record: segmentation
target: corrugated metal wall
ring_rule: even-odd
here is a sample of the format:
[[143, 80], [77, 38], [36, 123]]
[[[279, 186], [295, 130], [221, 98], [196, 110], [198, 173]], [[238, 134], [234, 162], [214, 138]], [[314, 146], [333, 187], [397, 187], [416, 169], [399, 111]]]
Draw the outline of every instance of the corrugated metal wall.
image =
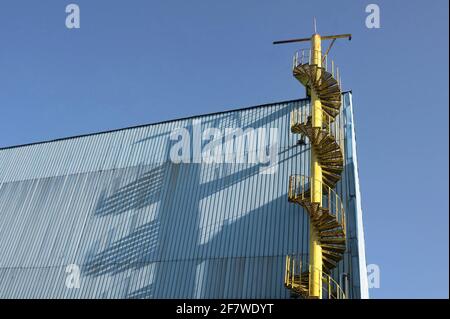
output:
[[[309, 147], [296, 145], [297, 137], [289, 132], [289, 114], [292, 108], [306, 105], [306, 99], [198, 117], [203, 127], [278, 128], [279, 140], [279, 166], [276, 174], [260, 174], [260, 164], [221, 164], [189, 163], [175, 164], [169, 160], [169, 151], [174, 142], [169, 139], [170, 132], [179, 126], [192, 130], [192, 118], [37, 144], [0, 149], [0, 298], [287, 298], [291, 295], [283, 286], [285, 254], [308, 253], [308, 217], [298, 205], [287, 203], [288, 178], [290, 174], [309, 171]], [[351, 205], [347, 210], [350, 241], [348, 252], [336, 272], [336, 277], [343, 271], [351, 273], [351, 297], [360, 297], [357, 236], [354, 211]], [[80, 265], [81, 273], [79, 290], [66, 288], [68, 264]], [[344, 198], [350, 199], [354, 183], [352, 175], [346, 170], [338, 188]], [[343, 98], [350, 107], [350, 94]]]

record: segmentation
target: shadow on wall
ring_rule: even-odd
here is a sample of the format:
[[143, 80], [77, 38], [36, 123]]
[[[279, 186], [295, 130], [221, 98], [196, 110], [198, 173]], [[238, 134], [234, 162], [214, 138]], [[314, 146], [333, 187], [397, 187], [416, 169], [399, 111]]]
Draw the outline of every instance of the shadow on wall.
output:
[[82, 271], [86, 275], [99, 276], [107, 274], [114, 275], [126, 270], [137, 269], [148, 261], [154, 260], [154, 256], [158, 242], [159, 228], [159, 222], [155, 221], [143, 225], [139, 227], [132, 233], [115, 242], [109, 247], [103, 251], [89, 258]]
[[[131, 270], [136, 270], [156, 262], [168, 262], [178, 258], [193, 259], [189, 256], [209, 256], [216, 251], [216, 247], [226, 247], [227, 257], [238, 257], [240, 252], [249, 251], [248, 243], [258, 242], [261, 247], [266, 247], [269, 241], [274, 241], [266, 234], [276, 234], [281, 233], [277, 227], [289, 227], [285, 225], [267, 224], [264, 230], [257, 228], [256, 220], [265, 221], [275, 220], [280, 212], [272, 208], [281, 207], [286, 201], [286, 197], [282, 196], [249, 212], [244, 216], [232, 222], [225, 221], [220, 225], [209, 225], [209, 231], [214, 231], [213, 235], [204, 240], [205, 244], [200, 244], [200, 238], [209, 236], [198, 227], [200, 211], [199, 205], [202, 198], [213, 193], [209, 184], [204, 193], [200, 192], [194, 194], [202, 194], [201, 198], [190, 198], [189, 202], [195, 207], [187, 207], [183, 212], [183, 221], [179, 221], [181, 217], [174, 207], [177, 203], [178, 197], [166, 199], [162, 204], [159, 217], [138, 227], [129, 234], [112, 243], [109, 247], [97, 253], [87, 257], [83, 267], [83, 275], [96, 277], [106, 275], [114, 275]], [[155, 269], [152, 284], [128, 293], [128, 298], [154, 298], [154, 288], [161, 286], [169, 286], [174, 278], [179, 278], [184, 281], [184, 288], [183, 297], [194, 297], [195, 293], [211, 297], [220, 297], [213, 288], [204, 287], [200, 291], [195, 285], [195, 275], [198, 267], [205, 259], [200, 258], [194, 262], [185, 263], [183, 269], [169, 269], [165, 267]], [[229, 178], [218, 188], [222, 189], [259, 172], [259, 167], [255, 166], [233, 179]], [[221, 277], [214, 279], [218, 282], [225, 282], [225, 272], [204, 271], [204, 281], [211, 282], [211, 277]], [[200, 164], [184, 164], [187, 170], [200, 170]], [[188, 185], [184, 185], [178, 180], [180, 189], [188, 189]], [[182, 229], [182, 234], [173, 235], [175, 229]], [[162, 290], [157, 297], [167, 297]], [[177, 244], [170, 240], [174, 237], [178, 238]], [[130, 196], [121, 192], [127, 201]], [[241, 234], [242, 238], [232, 238], [237, 234]], [[171, 175], [178, 169], [169, 169]], [[114, 195], [115, 201], [119, 201], [118, 196]], [[197, 182], [198, 187], [204, 187]], [[136, 206], [142, 207], [137, 202]], [[222, 257], [218, 255], [212, 258]], [[218, 228], [213, 230], [214, 226]]]
[[138, 173], [138, 178], [115, 191], [114, 194], [108, 197], [106, 195], [106, 189], [103, 190], [97, 203], [95, 211], [95, 215], [101, 216], [105, 216], [113, 214], [119, 214], [134, 209], [139, 209], [155, 203], [159, 200], [163, 180], [164, 168], [162, 165], [141, 174]]
[[[201, 203], [207, 197], [258, 174], [260, 170], [260, 165], [254, 165], [234, 173], [202, 183], [201, 178], [202, 164], [174, 164], [169, 162], [142, 173], [137, 173], [134, 181], [116, 189], [108, 197], [105, 189], [101, 194], [94, 213], [97, 218], [117, 215], [133, 210], [137, 210], [159, 202], [159, 214], [155, 219], [136, 228], [127, 235], [114, 242], [105, 249], [97, 253], [87, 255], [82, 269], [85, 276], [93, 276], [114, 275], [131, 270], [136, 270], [151, 264], [155, 266], [151, 284], [127, 293], [127, 298], [167, 298], [175, 295], [166, 295], [168, 289], [159, 289], [159, 287], [168, 287], [178, 281], [184, 284], [176, 297], [194, 298], [203, 297], [216, 298], [223, 297], [225, 277], [231, 274], [223, 269], [219, 271], [206, 267], [203, 271], [203, 283], [217, 282], [218, 287], [210, 287], [204, 284], [201, 288], [196, 281], [196, 273], [206, 259], [213, 263], [209, 258], [230, 257], [238, 257], [249, 253], [249, 242], [258, 245], [259, 256], [269, 256], [268, 246], [277, 241], [269, 236], [275, 234], [282, 236], [288, 232], [295, 233], [294, 226], [270, 221], [280, 220], [278, 208], [285, 207], [287, 202], [286, 193], [250, 211], [243, 216], [230, 222], [225, 218], [220, 225], [207, 225], [214, 234], [208, 237], [204, 230], [199, 228], [200, 221]], [[183, 267], [172, 268], [160, 266], [165, 262], [172, 262], [181, 260], [191, 260], [183, 263]], [[307, 233], [307, 220], [304, 214], [293, 214], [302, 219], [305, 229], [301, 230], [303, 234]], [[232, 281], [232, 285], [243, 285], [242, 278], [235, 277]], [[298, 155], [292, 151], [293, 155], [285, 156], [280, 162], [286, 161]], [[182, 205], [184, 196], [189, 196], [189, 207]], [[278, 281], [281, 285], [283, 274], [280, 270]], [[242, 276], [243, 271], [239, 273], [232, 272], [231, 276]], [[302, 243], [302, 250], [307, 251], [307, 243]], [[275, 116], [282, 116], [288, 109], [279, 113]], [[213, 255], [220, 246], [220, 254]], [[292, 249], [284, 253], [298, 253]], [[279, 153], [284, 156], [288, 150], [284, 150]], [[190, 178], [180, 178], [181, 169], [184, 177]], [[302, 238], [296, 238], [297, 242], [302, 242]], [[265, 223], [261, 230], [261, 220]], [[172, 237], [178, 238], [176, 244]], [[189, 192], [194, 187], [196, 192]], [[179, 230], [175, 237], [174, 230]], [[181, 207], [183, 214], [178, 213]], [[236, 239], [236, 234], [242, 237]]]

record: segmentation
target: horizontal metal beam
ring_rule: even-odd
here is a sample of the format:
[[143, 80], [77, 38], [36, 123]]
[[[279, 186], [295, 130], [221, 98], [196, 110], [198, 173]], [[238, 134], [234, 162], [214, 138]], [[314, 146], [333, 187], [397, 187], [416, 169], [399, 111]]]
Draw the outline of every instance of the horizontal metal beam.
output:
[[322, 36], [321, 37], [322, 40], [326, 40], [342, 38], [348, 38], [350, 41], [352, 38], [352, 34], [342, 34], [338, 35]]
[[278, 41], [274, 41], [273, 43], [274, 45], [279, 44], [283, 44], [297, 42], [302, 42], [309, 41], [312, 39], [310, 38], [299, 38], [297, 39], [284, 40]]
[[[294, 39], [275, 41], [273, 43], [274, 45], [279, 44], [283, 44], [299, 42], [304, 42], [309, 41], [312, 39], [310, 38], [296, 38], [298, 39]], [[324, 40], [328, 40], [342, 38], [347, 38], [350, 40], [352, 39], [352, 35], [350, 34], [341, 34], [339, 35], [321, 36], [321, 39]]]

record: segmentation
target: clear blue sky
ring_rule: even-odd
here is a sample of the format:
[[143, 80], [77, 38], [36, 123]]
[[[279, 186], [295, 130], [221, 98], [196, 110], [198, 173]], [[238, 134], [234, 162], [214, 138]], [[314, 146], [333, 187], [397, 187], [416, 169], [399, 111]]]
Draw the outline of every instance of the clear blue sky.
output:
[[[448, 1], [354, 1], [262, 1], [205, 1], [47, 0], [43, 1], [1, 0], [0, 8], [0, 147], [26, 143], [147, 123], [186, 116], [303, 97], [305, 92], [291, 76], [291, 56], [300, 45], [272, 46], [272, 40], [308, 36], [312, 33], [312, 16], [316, 15], [320, 34], [353, 32], [354, 40], [337, 42], [331, 54], [342, 68], [344, 88], [353, 90], [366, 241], [367, 261], [381, 266], [381, 288], [369, 291], [373, 298], [449, 297], [449, 270], [448, 123], [449, 98]], [[65, 6], [71, 2], [79, 4], [81, 11], [81, 30], [68, 30], [65, 26]], [[381, 29], [365, 28], [365, 6], [376, 2], [381, 8]]]

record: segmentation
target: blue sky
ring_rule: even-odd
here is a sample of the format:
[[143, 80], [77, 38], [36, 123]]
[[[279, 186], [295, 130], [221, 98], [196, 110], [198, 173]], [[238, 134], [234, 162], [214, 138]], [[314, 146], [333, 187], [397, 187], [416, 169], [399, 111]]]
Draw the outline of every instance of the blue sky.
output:
[[[187, 116], [304, 97], [304, 90], [291, 75], [292, 52], [305, 45], [272, 46], [272, 40], [309, 36], [312, 32], [312, 17], [316, 15], [320, 34], [353, 33], [353, 41], [337, 41], [331, 53], [341, 68], [344, 89], [353, 91], [366, 241], [367, 262], [378, 264], [381, 269], [381, 288], [369, 291], [372, 298], [392, 298], [449, 297], [448, 197], [448, 107], [449, 103], [448, 76], [448, 1], [355, 1], [294, 1], [240, 0], [217, 1], [73, 0], [81, 8], [81, 30], [70, 30], [65, 27], [65, 7], [71, 1], [55, 0], [38, 1], [2, 0], [0, 4], [0, 147], [26, 143], [147, 123]], [[381, 11], [381, 29], [365, 28], [365, 7], [370, 3], [379, 4]]]

